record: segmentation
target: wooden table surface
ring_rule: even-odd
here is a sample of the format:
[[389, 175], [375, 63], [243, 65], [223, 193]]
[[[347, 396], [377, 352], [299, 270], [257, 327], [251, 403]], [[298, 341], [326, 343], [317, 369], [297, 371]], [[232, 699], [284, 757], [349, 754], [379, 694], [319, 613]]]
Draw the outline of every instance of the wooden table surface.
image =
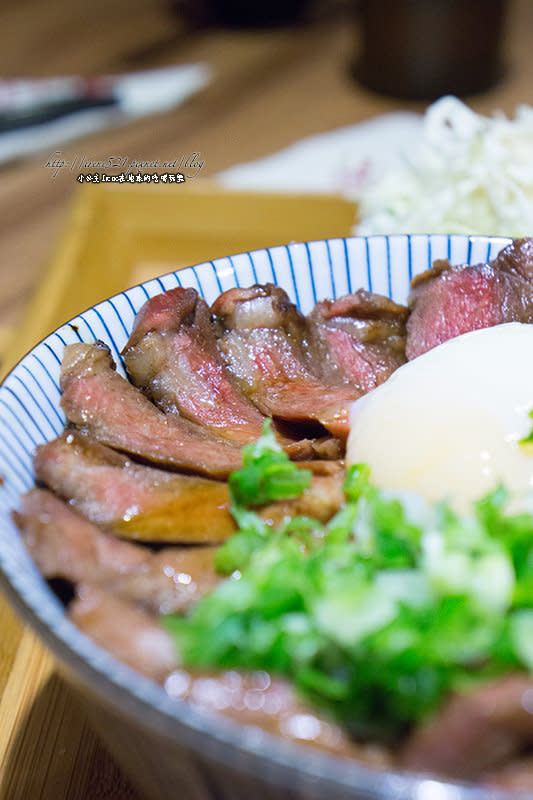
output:
[[[234, 31], [189, 24], [170, 11], [170, 5], [152, 0], [97, 0], [93, 2], [53, 0], [4, 0], [0, 14], [0, 71], [3, 77], [49, 76], [58, 74], [119, 72], [178, 63], [205, 62], [212, 67], [214, 77], [209, 87], [178, 109], [60, 147], [66, 159], [81, 151], [96, 160], [118, 155], [147, 160], [178, 153], [200, 152], [205, 160], [202, 176], [211, 177], [227, 166], [274, 152], [305, 136], [399, 109], [423, 110], [423, 104], [401, 102], [367, 92], [351, 79], [348, 68], [358, 44], [356, 23], [349, 18], [349, 3], [332, 3], [301, 28], [270, 31]], [[0, 734], [0, 797], [9, 799], [78, 800], [132, 800], [139, 797], [96, 739], [63, 683], [55, 674], [49, 656], [26, 637], [6, 604], [0, 600]], [[49, 154], [43, 154], [0, 168], [0, 345], [21, 318], [63, 228], [75, 186], [73, 173], [56, 175], [44, 167]], [[498, 107], [511, 114], [519, 102], [533, 104], [533, 4], [528, 0], [511, 0], [506, 37], [507, 74], [494, 89], [467, 100], [476, 110], [487, 113]]]

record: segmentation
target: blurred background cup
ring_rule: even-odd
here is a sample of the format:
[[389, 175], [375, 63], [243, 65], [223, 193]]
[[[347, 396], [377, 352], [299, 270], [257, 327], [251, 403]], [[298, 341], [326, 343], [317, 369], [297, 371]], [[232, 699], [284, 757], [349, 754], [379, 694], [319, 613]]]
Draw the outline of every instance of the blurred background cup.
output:
[[353, 69], [356, 79], [365, 86], [380, 93], [411, 99], [432, 100], [444, 94], [467, 95], [489, 89], [502, 75], [502, 44], [507, 0], [358, 0], [356, 9], [361, 35], [361, 47]]
[[190, 19], [195, 19], [203, 23], [209, 23], [226, 27], [237, 28], [266, 28], [298, 23], [305, 19], [309, 6], [313, 4], [313, 0], [170, 0], [170, 4], [174, 11]]

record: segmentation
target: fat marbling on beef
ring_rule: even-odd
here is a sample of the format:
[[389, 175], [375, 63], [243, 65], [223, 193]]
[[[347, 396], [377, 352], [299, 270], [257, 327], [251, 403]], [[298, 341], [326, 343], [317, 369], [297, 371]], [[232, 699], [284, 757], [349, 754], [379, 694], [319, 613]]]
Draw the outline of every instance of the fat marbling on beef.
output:
[[[220, 544], [237, 531], [230, 509], [230, 497], [227, 483], [196, 476], [182, 475], [135, 463], [122, 454], [100, 444], [77, 432], [67, 431], [58, 438], [37, 447], [33, 460], [36, 478], [64, 499], [84, 517], [119, 537], [156, 543]], [[342, 488], [344, 470], [338, 462], [303, 462], [301, 467], [310, 467], [314, 472], [309, 487], [297, 498], [274, 502], [259, 509], [258, 514], [269, 524], [274, 525], [290, 516], [307, 515], [326, 523], [336, 512], [344, 500]]]
[[515, 759], [533, 746], [533, 680], [530, 675], [516, 672], [483, 684], [467, 693], [453, 695], [432, 718], [417, 727], [405, 745], [402, 756], [402, 765], [408, 769], [441, 774], [460, 779], [477, 779], [486, 772], [496, 770], [510, 759]]
[[240, 449], [202, 427], [184, 418], [166, 415], [158, 409], [135, 387], [117, 373], [108, 348], [102, 343], [88, 344], [69, 344], [65, 349], [61, 370], [60, 386], [62, 391], [61, 404], [69, 423], [75, 425], [101, 443], [157, 464], [162, 464], [170, 468], [201, 472], [220, 478], [226, 477], [242, 463]]
[[229, 510], [230, 501], [227, 483], [193, 475], [184, 475], [136, 463], [123, 454], [102, 445], [75, 431], [67, 431], [58, 438], [37, 447], [33, 459], [36, 478], [50, 488], [88, 519], [120, 537], [156, 542], [189, 543], [221, 543], [237, 529]]
[[322, 355], [321, 364], [328, 366], [363, 393], [369, 391], [386, 380], [395, 369], [405, 362], [405, 344], [408, 309], [385, 297], [361, 289], [354, 293], [344, 296], [337, 300], [326, 300], [318, 302], [309, 316], [313, 344]]
[[149, 299], [137, 315], [133, 331], [123, 351], [123, 356], [129, 376], [164, 412], [181, 414], [213, 430], [225, 438], [242, 444], [258, 439], [261, 433], [264, 417], [252, 403], [235, 387], [218, 351], [207, 304], [194, 289], [177, 287]]
[[492, 262], [473, 266], [452, 266], [446, 261], [439, 261], [429, 270], [413, 279], [409, 303], [411, 313], [407, 322], [407, 337], [406, 352], [408, 359], [412, 359], [451, 338], [470, 331], [512, 321], [533, 324], [533, 239], [516, 240], [502, 251]]
[[155, 553], [143, 546], [119, 540], [105, 533], [73, 511], [70, 507], [47, 490], [33, 489], [22, 497], [22, 510], [14, 513], [14, 518], [26, 547], [42, 574], [48, 578], [63, 578], [73, 583], [87, 582], [106, 587], [110, 593], [155, 613], [181, 612], [193, 606], [199, 598], [215, 587], [221, 579], [214, 570], [215, 547], [169, 547]]
[[[178, 287], [148, 299], [136, 317], [133, 331], [123, 351], [123, 356], [130, 379], [166, 414], [183, 416], [201, 425], [233, 443], [242, 445], [256, 441], [260, 437], [265, 417], [251, 401], [239, 390], [218, 349], [209, 307], [194, 289]], [[292, 460], [327, 457], [338, 458], [342, 450], [334, 440], [301, 439], [274, 427], [278, 440]]]
[[247, 289], [230, 289], [219, 296], [213, 305], [213, 311], [220, 327], [218, 345], [226, 364], [238, 386], [264, 414], [292, 423], [309, 424], [318, 423], [336, 436], [346, 438], [349, 428], [348, 414], [351, 403], [361, 395], [356, 389], [341, 383], [327, 382], [320, 377], [320, 354], [308, 351], [307, 322], [281, 288], [269, 284], [265, 286], [254, 286]]

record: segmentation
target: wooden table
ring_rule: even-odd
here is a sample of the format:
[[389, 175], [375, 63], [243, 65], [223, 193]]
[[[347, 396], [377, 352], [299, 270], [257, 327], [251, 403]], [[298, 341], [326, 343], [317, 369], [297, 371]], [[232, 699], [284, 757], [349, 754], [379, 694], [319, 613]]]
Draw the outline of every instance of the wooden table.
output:
[[[357, 28], [348, 15], [349, 3], [329, 4], [306, 25], [296, 29], [250, 32], [192, 26], [171, 13], [167, 5], [147, 0], [97, 0], [91, 4], [76, 0], [71, 3], [4, 0], [0, 21], [2, 33], [1, 73], [7, 77], [119, 71], [201, 61], [213, 67], [212, 85], [179, 109], [93, 136], [61, 148], [67, 158], [80, 150], [97, 160], [120, 154], [149, 160], [173, 152], [200, 152], [205, 160], [202, 176], [211, 177], [224, 167], [273, 152], [306, 135], [353, 123], [394, 109], [423, 109], [422, 104], [408, 104], [375, 95], [354, 84], [348, 70], [357, 46]], [[93, 735], [65, 686], [54, 673], [50, 658], [23, 631], [10, 610], [0, 600], [0, 691], [4, 692], [0, 707], [0, 795], [11, 800], [22, 798], [49, 800], [128, 799], [139, 797]], [[75, 187], [72, 173], [53, 176], [45, 166], [48, 154], [44, 153], [0, 170], [0, 345], [22, 316], [63, 227]], [[511, 114], [519, 102], [533, 103], [533, 4], [528, 0], [512, 0], [506, 42], [508, 70], [498, 87], [469, 100], [474, 109], [487, 113], [498, 107]]]

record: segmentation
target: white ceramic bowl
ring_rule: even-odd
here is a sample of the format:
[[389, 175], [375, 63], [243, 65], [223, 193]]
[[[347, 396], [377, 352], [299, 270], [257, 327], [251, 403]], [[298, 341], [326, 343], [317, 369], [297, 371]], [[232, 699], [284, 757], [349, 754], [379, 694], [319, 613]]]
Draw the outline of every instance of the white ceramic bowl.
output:
[[152, 800], [207, 796], [234, 798], [255, 796], [256, 800], [272, 796], [272, 784], [277, 786], [275, 797], [336, 798], [434, 798], [490, 797], [486, 791], [410, 776], [382, 773], [283, 741], [256, 730], [193, 709], [185, 703], [170, 700], [161, 688], [129, 669], [92, 643], [68, 621], [60, 604], [31, 561], [10, 518], [10, 511], [18, 505], [20, 494], [33, 485], [31, 458], [35, 446], [60, 434], [65, 421], [60, 408], [59, 371], [64, 346], [72, 342], [102, 340], [109, 345], [116, 362], [132, 328], [134, 316], [147, 298], [178, 285], [195, 288], [210, 302], [227, 288], [274, 281], [307, 313], [319, 299], [340, 296], [361, 287], [389, 296], [395, 301], [406, 302], [411, 277], [429, 268], [435, 259], [448, 258], [454, 263], [479, 263], [493, 258], [510, 240], [499, 238], [433, 235], [398, 235], [298, 243], [215, 260], [146, 282], [94, 306], [51, 334], [19, 362], [0, 387], [0, 473], [4, 480], [0, 490], [0, 565], [3, 588], [24, 618], [52, 650], [69, 681], [85, 701], [92, 720], [114, 754]]

